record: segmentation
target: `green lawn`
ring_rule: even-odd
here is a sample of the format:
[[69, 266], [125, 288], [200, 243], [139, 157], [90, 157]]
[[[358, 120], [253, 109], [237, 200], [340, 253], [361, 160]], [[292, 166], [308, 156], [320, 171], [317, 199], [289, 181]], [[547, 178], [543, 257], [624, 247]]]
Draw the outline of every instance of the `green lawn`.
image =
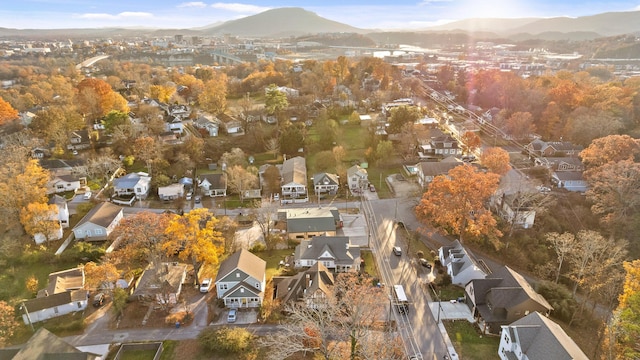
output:
[[266, 278], [268, 282], [273, 276], [277, 276], [280, 272], [281, 268], [280, 269], [279, 263], [282, 259], [283, 261], [287, 255], [291, 255], [293, 251], [292, 249], [280, 249], [276, 250], [269, 250], [261, 252], [256, 253], [257, 256], [266, 261]]
[[459, 320], [457, 321], [444, 321], [448, 334], [457, 352], [460, 359], [473, 360], [495, 359], [497, 356], [500, 338], [496, 336], [488, 336], [479, 334], [475, 325], [470, 323], [465, 320]]
[[369, 275], [374, 278], [379, 278], [379, 276], [374, 257], [371, 251], [367, 250], [362, 250], [361, 252], [361, 256], [364, 262], [364, 271]]

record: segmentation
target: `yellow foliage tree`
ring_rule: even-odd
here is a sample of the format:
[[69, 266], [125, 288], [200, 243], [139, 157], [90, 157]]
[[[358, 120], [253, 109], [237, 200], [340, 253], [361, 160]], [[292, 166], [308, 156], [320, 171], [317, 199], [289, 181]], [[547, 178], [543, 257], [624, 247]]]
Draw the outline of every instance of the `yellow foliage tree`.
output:
[[176, 88], [172, 86], [160, 85], [151, 85], [149, 89], [151, 98], [155, 98], [164, 103], [168, 103], [172, 95], [176, 92]]
[[41, 167], [37, 161], [33, 159], [25, 161], [18, 159], [6, 161], [0, 168], [0, 194], [4, 194], [0, 198], [0, 223], [4, 223], [7, 227], [20, 223], [20, 216], [22, 209], [27, 207], [30, 203], [47, 203], [47, 196], [46, 185], [50, 177], [49, 172]]
[[2, 348], [8, 345], [8, 340], [14, 335], [17, 330], [19, 326], [18, 322], [16, 320], [15, 310], [13, 306], [10, 305], [4, 301], [0, 301], [0, 323], [3, 326], [0, 326], [0, 347]]
[[84, 265], [85, 283], [85, 289], [99, 289], [103, 283], [110, 284], [114, 284], [120, 278], [120, 273], [114, 264], [108, 262], [104, 262], [97, 264], [94, 262], [89, 262]]
[[7, 102], [0, 98], [0, 125], [2, 125], [17, 118], [18, 116], [18, 112]]
[[210, 80], [205, 83], [203, 91], [198, 95], [198, 101], [202, 109], [212, 114], [217, 115], [223, 113], [227, 106], [226, 95], [227, 97], [227, 76], [223, 73], [216, 73], [213, 79]]
[[511, 169], [509, 155], [507, 151], [501, 148], [497, 147], [492, 147], [483, 151], [480, 161], [489, 171], [499, 175], [504, 175]]
[[40, 234], [45, 237], [45, 241], [52, 240], [54, 235], [60, 230], [60, 224], [58, 218], [58, 208], [55, 204], [39, 203], [30, 203], [20, 211], [20, 220], [27, 234], [34, 236]]
[[193, 266], [197, 284], [199, 284], [198, 273], [201, 267], [205, 262], [214, 265], [218, 263], [224, 249], [224, 240], [220, 232], [215, 230], [219, 220], [206, 207], [192, 210], [183, 216], [175, 217], [170, 221], [165, 233], [169, 235], [168, 240], [162, 244], [162, 248], [169, 256], [178, 253], [178, 258], [183, 261], [190, 261]]
[[465, 235], [475, 239], [485, 238], [493, 243], [495, 247], [499, 247], [497, 239], [503, 235], [497, 228], [497, 223], [489, 209], [485, 206], [490, 196], [494, 194], [498, 186], [499, 178], [497, 174], [480, 172], [470, 165], [460, 165], [450, 170], [447, 175], [441, 175], [434, 178], [415, 209], [417, 219], [424, 223], [432, 224], [447, 233], [458, 235], [462, 238]]

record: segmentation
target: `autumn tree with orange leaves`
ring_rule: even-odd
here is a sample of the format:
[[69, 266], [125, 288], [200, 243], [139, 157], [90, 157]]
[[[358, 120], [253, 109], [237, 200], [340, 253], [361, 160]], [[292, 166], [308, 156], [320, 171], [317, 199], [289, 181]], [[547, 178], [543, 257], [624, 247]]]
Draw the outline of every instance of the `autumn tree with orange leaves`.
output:
[[17, 118], [18, 116], [18, 112], [7, 102], [0, 98], [0, 125], [3, 125]]
[[20, 216], [20, 220], [27, 234], [34, 237], [39, 236], [44, 237], [43, 241], [47, 241], [57, 239], [56, 234], [59, 230], [61, 235], [61, 226], [58, 219], [58, 209], [57, 205], [44, 203], [34, 202], [21, 209]]
[[224, 240], [220, 232], [216, 230], [216, 226], [219, 220], [207, 208], [198, 208], [190, 211], [182, 216], [176, 216], [171, 219], [166, 230], [167, 240], [162, 244], [162, 248], [169, 257], [178, 253], [178, 258], [183, 261], [189, 261], [193, 265], [196, 283], [199, 284], [198, 273], [203, 264], [206, 263], [213, 265], [217, 265], [224, 249]]
[[417, 219], [424, 223], [433, 225], [448, 234], [453, 234], [466, 239], [472, 239], [476, 241], [484, 240], [490, 242], [494, 247], [499, 248], [498, 240], [503, 234], [497, 229], [497, 223], [491, 212], [486, 206], [487, 202], [497, 189], [499, 182], [499, 175], [492, 173], [484, 173], [469, 165], [461, 165], [450, 170], [447, 175], [441, 175], [434, 178], [415, 209]]
[[509, 153], [505, 150], [499, 147], [492, 147], [484, 150], [480, 158], [481, 164], [487, 168], [491, 172], [499, 175], [503, 175], [507, 173], [511, 168], [510, 163]]
[[78, 92], [77, 97], [77, 103], [80, 110], [89, 121], [94, 121], [99, 119], [106, 115], [109, 111], [114, 110], [126, 113], [128, 112], [127, 102], [122, 96], [114, 91], [108, 83], [102, 80], [93, 78], [86, 78], [77, 85]]
[[9, 340], [16, 332], [20, 326], [20, 325], [16, 320], [15, 308], [4, 301], [0, 301], [0, 324], [3, 324], [0, 327], [0, 348], [4, 348], [5, 346], [9, 344]]

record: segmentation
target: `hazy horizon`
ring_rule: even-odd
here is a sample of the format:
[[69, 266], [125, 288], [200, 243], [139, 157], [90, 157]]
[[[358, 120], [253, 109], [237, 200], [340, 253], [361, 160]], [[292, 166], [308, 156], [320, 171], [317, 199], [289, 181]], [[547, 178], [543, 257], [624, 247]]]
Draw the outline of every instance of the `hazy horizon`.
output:
[[472, 18], [496, 18], [557, 17], [562, 16], [575, 17], [591, 15], [607, 12], [640, 10], [640, 1], [623, 0], [610, 2], [566, 0], [485, 0], [428, 0], [416, 1], [400, 0], [392, 2], [373, 0], [364, 5], [351, 1], [326, 0], [321, 3], [310, 1], [255, 1], [243, 3], [208, 2], [189, 2], [165, 0], [145, 0], [109, 2], [93, 0], [24, 0], [2, 4], [0, 8], [0, 16], [3, 20], [1, 27], [21, 29], [100, 28], [111, 27], [139, 27], [180, 29], [200, 27], [253, 15], [270, 9], [284, 7], [301, 7], [328, 19], [365, 29], [415, 29], [439, 25], [458, 20]]

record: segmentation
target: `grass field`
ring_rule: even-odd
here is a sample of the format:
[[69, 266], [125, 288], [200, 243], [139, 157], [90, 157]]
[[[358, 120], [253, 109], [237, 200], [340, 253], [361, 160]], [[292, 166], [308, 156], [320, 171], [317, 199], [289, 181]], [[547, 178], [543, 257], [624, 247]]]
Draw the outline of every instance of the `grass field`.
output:
[[482, 335], [476, 330], [476, 326], [463, 319], [458, 321], [443, 321], [451, 340], [457, 352], [460, 359], [471, 360], [476, 360], [495, 359], [498, 357], [499, 337], [495, 336], [488, 336]]
[[281, 269], [280, 270], [279, 261], [284, 260], [287, 255], [291, 255], [293, 251], [292, 249], [279, 249], [277, 250], [269, 250], [257, 253], [256, 254], [257, 256], [266, 261], [266, 277], [267, 281], [271, 279], [274, 276], [279, 274]]

